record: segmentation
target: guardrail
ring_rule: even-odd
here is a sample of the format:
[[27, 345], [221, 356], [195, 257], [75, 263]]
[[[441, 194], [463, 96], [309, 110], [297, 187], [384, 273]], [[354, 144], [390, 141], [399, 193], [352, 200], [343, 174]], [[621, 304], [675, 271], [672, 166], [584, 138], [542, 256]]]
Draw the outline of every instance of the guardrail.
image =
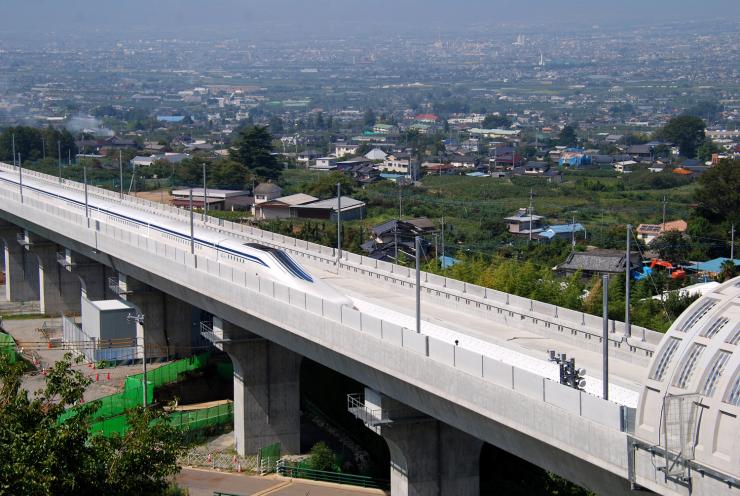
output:
[[[541, 376], [477, 353], [408, 329], [403, 327], [274, 282], [249, 276], [246, 271], [196, 256], [177, 248], [110, 224], [103, 219], [95, 219], [95, 242], [109, 253], [123, 260], [134, 260], [144, 268], [151, 263], [151, 270], [165, 270], [170, 265], [180, 266], [237, 286], [242, 290], [261, 295], [340, 324], [346, 328], [377, 338], [389, 345], [401, 348], [476, 377], [564, 409], [570, 413], [584, 417], [613, 429], [624, 430], [629, 410], [619, 405], [546, 379]], [[50, 216], [54, 216], [52, 228], [59, 229], [59, 218], [85, 233], [91, 231], [84, 216], [29, 195], [24, 195], [24, 203], [20, 207], [19, 196], [16, 192], [3, 191], [3, 195], [10, 200], [5, 208], [12, 210], [17, 203], [18, 213], [41, 225], [50, 222]], [[280, 312], [269, 318], [290, 328], [295, 323], [287, 320], [286, 312]], [[214, 282], [213, 287], [217, 291], [224, 286]], [[179, 275], [184, 271], [178, 270], [171, 274]], [[146, 256], [135, 252], [141, 250]]]

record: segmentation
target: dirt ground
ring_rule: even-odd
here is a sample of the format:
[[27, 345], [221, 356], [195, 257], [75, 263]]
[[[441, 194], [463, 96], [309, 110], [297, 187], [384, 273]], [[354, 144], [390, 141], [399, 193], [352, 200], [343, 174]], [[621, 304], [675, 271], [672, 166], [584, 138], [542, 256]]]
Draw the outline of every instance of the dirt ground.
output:
[[173, 198], [168, 189], [163, 189], [158, 190], [134, 193], [134, 192], [131, 193], [133, 196], [155, 202], [169, 204]]
[[[63, 358], [67, 351], [60, 348], [49, 348], [47, 339], [40, 331], [45, 321], [49, 325], [59, 325], [59, 319], [48, 318], [13, 320], [5, 318], [3, 322], [3, 329], [15, 339], [24, 358], [36, 361], [37, 370], [25, 374], [22, 384], [28, 391], [33, 392], [43, 387], [45, 379], [41, 369], [47, 368]], [[85, 401], [89, 401], [122, 391], [125, 378], [129, 375], [140, 373], [142, 369], [141, 364], [125, 365], [101, 369], [94, 368], [93, 363], [83, 362], [72, 367], [81, 372], [93, 381], [86, 391], [84, 397]], [[163, 364], [150, 363], [147, 369], [152, 370]]]

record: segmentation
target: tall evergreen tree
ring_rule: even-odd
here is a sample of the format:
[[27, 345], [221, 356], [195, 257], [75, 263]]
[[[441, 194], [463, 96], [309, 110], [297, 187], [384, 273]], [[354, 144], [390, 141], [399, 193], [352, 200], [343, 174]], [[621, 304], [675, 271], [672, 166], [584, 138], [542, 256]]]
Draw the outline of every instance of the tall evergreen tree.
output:
[[239, 134], [235, 142], [235, 149], [231, 151], [231, 158], [244, 166], [253, 174], [258, 177], [265, 179], [275, 179], [279, 178], [282, 168], [273, 154], [272, 137], [265, 127], [259, 126], [250, 126], [242, 129]]

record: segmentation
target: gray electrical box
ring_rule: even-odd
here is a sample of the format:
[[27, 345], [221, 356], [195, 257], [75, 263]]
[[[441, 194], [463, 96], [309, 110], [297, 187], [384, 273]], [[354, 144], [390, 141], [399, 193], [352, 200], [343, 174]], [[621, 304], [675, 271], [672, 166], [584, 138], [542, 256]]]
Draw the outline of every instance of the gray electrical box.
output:
[[98, 340], [136, 339], [136, 321], [127, 318], [128, 315], [136, 315], [138, 311], [130, 304], [121, 300], [109, 300], [91, 301], [83, 297], [81, 301], [81, 309], [82, 331], [91, 338]]

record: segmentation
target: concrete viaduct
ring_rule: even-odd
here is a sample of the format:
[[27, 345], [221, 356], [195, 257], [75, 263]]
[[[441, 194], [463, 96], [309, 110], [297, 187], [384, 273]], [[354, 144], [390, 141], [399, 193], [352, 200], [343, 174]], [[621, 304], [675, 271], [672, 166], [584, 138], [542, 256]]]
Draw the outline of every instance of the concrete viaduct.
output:
[[[122, 208], [130, 215], [155, 213], [159, 218], [189, 226], [190, 212], [92, 187], [88, 190], [88, 209], [61, 197], [84, 198], [84, 185], [0, 163], [0, 179], [22, 177], [22, 183], [0, 180], [0, 236], [5, 244], [6, 296], [11, 301], [39, 300], [42, 313], [80, 311], [80, 293], [99, 300], [117, 291], [146, 314], [146, 341], [182, 351], [193, 341], [183, 317], [192, 306], [214, 314], [213, 326], [203, 334], [231, 356], [234, 363], [235, 433], [238, 452], [249, 453], [278, 440], [287, 451], [298, 451], [300, 437], [299, 366], [304, 356], [366, 385], [365, 393], [348, 399], [348, 409], [387, 441], [391, 457], [392, 495], [478, 495], [480, 449], [484, 441], [602, 494], [621, 494], [647, 490], [663, 494], [740, 494], [737, 429], [726, 465], [702, 463], [700, 455], [689, 457], [648, 434], [638, 438], [642, 396], [665, 336], [634, 325], [628, 337], [621, 322], [609, 322], [610, 401], [601, 397], [601, 358], [602, 319], [596, 317], [426, 273], [422, 274], [422, 334], [414, 332], [414, 275], [409, 269], [343, 252], [340, 259], [334, 249], [212, 218], [195, 220], [195, 232], [216, 232], [225, 238], [261, 243], [287, 251], [315, 277], [320, 277], [352, 298], [356, 308], [340, 306], [199, 255], [177, 240], [156, 239], [102, 213], [101, 208]], [[556, 365], [547, 361], [547, 349], [568, 353], [589, 370], [585, 392], [559, 384]], [[728, 411], [737, 427], [737, 407]], [[674, 470], [677, 464], [687, 469], [679, 477]], [[738, 302], [738, 294], [730, 292], [730, 300]]]

